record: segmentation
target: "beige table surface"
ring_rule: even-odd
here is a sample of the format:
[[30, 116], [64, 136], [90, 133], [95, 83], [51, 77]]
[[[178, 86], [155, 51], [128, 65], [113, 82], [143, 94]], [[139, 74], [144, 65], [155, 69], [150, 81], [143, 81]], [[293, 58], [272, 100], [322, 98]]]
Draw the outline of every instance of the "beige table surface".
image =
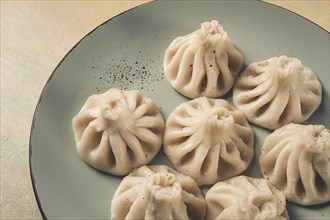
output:
[[[56, 66], [66, 53], [85, 35], [98, 25], [110, 18], [128, 9], [148, 1], [126, 1], [1, 1], [1, 136], [1, 219], [41, 219], [32, 188], [29, 170], [29, 140], [30, 128], [35, 107], [40, 94], [45, 83]], [[313, 21], [329, 32], [329, 0], [323, 1], [314, 0], [292, 1], [266, 0], [291, 10]]]

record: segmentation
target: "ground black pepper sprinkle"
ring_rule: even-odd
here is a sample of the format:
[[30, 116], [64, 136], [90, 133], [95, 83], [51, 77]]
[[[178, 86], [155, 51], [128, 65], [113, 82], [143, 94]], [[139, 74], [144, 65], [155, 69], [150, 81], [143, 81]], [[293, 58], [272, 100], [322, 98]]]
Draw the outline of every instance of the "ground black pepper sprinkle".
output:
[[129, 58], [125, 56], [117, 58], [107, 58], [99, 59], [99, 66], [97, 63], [93, 63], [93, 68], [91, 69], [93, 74], [92, 78], [100, 82], [96, 82], [98, 86], [96, 89], [98, 92], [107, 90], [112, 87], [116, 87], [123, 90], [132, 89], [154, 91], [153, 84], [162, 81], [164, 78], [163, 68], [159, 68], [163, 66], [162, 60], [158, 59], [154, 60], [154, 57], [150, 56], [147, 52], [143, 52], [139, 51], [136, 55], [135, 61], [130, 54]]

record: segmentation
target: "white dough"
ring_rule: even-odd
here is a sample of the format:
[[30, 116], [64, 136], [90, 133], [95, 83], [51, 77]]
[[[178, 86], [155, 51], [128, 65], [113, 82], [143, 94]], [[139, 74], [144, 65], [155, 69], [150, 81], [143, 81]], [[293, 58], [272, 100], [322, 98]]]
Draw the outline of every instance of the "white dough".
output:
[[278, 190], [268, 181], [264, 179], [253, 178], [245, 176], [238, 176], [216, 184], [210, 188], [205, 197], [205, 199], [207, 206], [207, 215], [206, 219], [211, 220], [215, 219], [219, 220], [221, 219], [225, 220], [234, 219], [245, 219], [249, 220], [256, 219], [260, 220], [265, 219], [289, 219], [288, 213], [286, 209], [286, 202], [284, 194]]
[[252, 160], [253, 154], [254, 133], [243, 113], [235, 109], [226, 100], [220, 99], [214, 99], [201, 97], [181, 104], [171, 113], [166, 122], [163, 144], [164, 151], [175, 168], [179, 171], [194, 178], [199, 185], [213, 184], [219, 181], [238, 175], [246, 169]]
[[322, 90], [321, 85], [316, 75], [308, 68], [303, 65], [299, 59], [284, 56], [274, 57], [264, 61], [256, 62], [250, 64], [237, 80], [233, 90], [233, 100], [236, 107], [242, 111], [250, 122], [269, 129], [275, 129], [289, 123], [301, 123], [308, 119], [311, 115], [320, 105], [322, 97]]
[[129, 175], [124, 178], [120, 184], [113, 197], [111, 204], [111, 220], [124, 219], [128, 220], [135, 219], [161, 219], [165, 220], [178, 219], [186, 219], [199, 220], [204, 219], [206, 210], [206, 205], [201, 191], [196, 183], [193, 179], [178, 172], [164, 165], [156, 165], [152, 166], [144, 166], [132, 171]]
[[138, 91], [124, 91], [113, 88], [106, 92], [98, 95], [93, 95], [88, 98], [78, 114], [73, 118], [72, 123], [77, 149], [82, 159], [95, 168], [116, 175], [125, 175], [135, 168], [146, 164], [151, 161], [161, 148], [164, 126], [164, 121], [154, 101], [148, 98]]
[[165, 75], [171, 86], [180, 93], [190, 98], [195, 98], [203, 96], [210, 97], [218, 97], [227, 93], [232, 87], [236, 78], [238, 75], [243, 63], [243, 56], [234, 46], [231, 40], [218, 22], [213, 20], [210, 22], [205, 22], [201, 24], [201, 28], [185, 36], [178, 37], [170, 44], [165, 53], [164, 64], [164, 69]]
[[322, 125], [311, 125], [289, 124], [276, 130], [265, 139], [259, 162], [262, 175], [270, 181], [274, 186], [283, 191], [289, 201], [302, 205], [311, 205], [324, 203], [330, 201], [330, 135], [329, 130]]

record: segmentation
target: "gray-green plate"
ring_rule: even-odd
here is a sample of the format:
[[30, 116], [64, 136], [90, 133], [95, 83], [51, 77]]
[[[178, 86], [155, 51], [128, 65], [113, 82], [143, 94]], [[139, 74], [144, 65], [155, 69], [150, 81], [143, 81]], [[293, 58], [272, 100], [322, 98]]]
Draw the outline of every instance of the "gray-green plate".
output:
[[[137, 89], [156, 101], [165, 120], [178, 104], [189, 100], [173, 90], [163, 76], [163, 58], [165, 50], [175, 37], [187, 34], [199, 28], [202, 22], [214, 19], [219, 21], [232, 39], [235, 45], [244, 55], [245, 66], [254, 61], [264, 60], [274, 56], [285, 55], [295, 57], [301, 60], [303, 64], [311, 68], [318, 76], [323, 86], [323, 100], [321, 106], [306, 123], [311, 124], [324, 124], [329, 130], [329, 33], [311, 22], [282, 8], [258, 1], [156, 1], [130, 10], [102, 24], [80, 41], [63, 59], [53, 72], [43, 90], [37, 105], [31, 130], [30, 147], [30, 166], [33, 185], [40, 210], [44, 218], [55, 219], [104, 219], [110, 216], [110, 205], [112, 197], [122, 178], [97, 171], [82, 161], [77, 153], [71, 126], [72, 117], [78, 112], [88, 96], [105, 91], [113, 87], [124, 89]], [[329, 215], [329, 203], [321, 205], [304, 207], [288, 203], [288, 211], [292, 219], [327, 219]], [[264, 137], [270, 132], [253, 125], [256, 134], [255, 157], [248, 170], [244, 174], [256, 177], [260, 177], [257, 161]], [[155, 164], [169, 163], [161, 152], [151, 163]], [[207, 192], [207, 186], [202, 191]], [[230, 99], [230, 94], [226, 97]]]

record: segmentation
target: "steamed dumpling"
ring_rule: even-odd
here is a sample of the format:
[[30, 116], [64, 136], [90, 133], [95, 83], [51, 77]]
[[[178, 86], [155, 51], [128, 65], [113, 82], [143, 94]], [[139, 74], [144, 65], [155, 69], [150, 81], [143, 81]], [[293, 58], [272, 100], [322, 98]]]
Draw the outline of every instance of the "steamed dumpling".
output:
[[283, 191], [289, 201], [303, 205], [311, 205], [324, 203], [330, 201], [330, 132], [322, 125], [311, 125], [289, 124], [276, 130], [266, 138], [262, 149], [259, 162], [262, 175], [270, 181], [274, 186]]
[[254, 134], [252, 129], [249, 125], [243, 113], [237, 110], [226, 101], [221, 99], [214, 99], [201, 97], [181, 104], [171, 113], [166, 122], [163, 145], [164, 151], [171, 162], [177, 170], [195, 179], [199, 185], [213, 184], [219, 181], [238, 175], [246, 169], [250, 163], [253, 156], [254, 148], [253, 150]]
[[146, 164], [153, 159], [160, 149], [162, 141], [164, 126], [164, 121], [154, 101], [148, 98], [138, 91], [124, 91], [113, 88], [104, 93], [90, 96], [82, 107], [79, 113], [73, 119], [72, 123], [77, 149], [82, 159], [95, 168], [116, 175], [125, 175], [135, 168]]
[[210, 97], [218, 97], [224, 95], [231, 89], [243, 63], [243, 56], [234, 46], [230, 38], [217, 21], [213, 20], [210, 22], [205, 22], [201, 24], [201, 28], [190, 34], [176, 38], [169, 46], [165, 52], [164, 67], [165, 75], [171, 86], [180, 93], [190, 98], [195, 98], [203, 96]]
[[301, 123], [308, 119], [313, 112], [317, 109], [321, 102], [322, 96], [322, 90], [321, 85], [316, 75], [308, 68], [303, 65], [299, 59], [283, 56], [278, 57], [274, 57], [264, 61], [256, 62], [250, 64], [237, 80], [233, 90], [233, 100], [236, 107], [244, 113], [249, 121], [260, 126], [270, 129], [275, 129], [289, 123]]
[[123, 179], [113, 197], [111, 204], [111, 219], [115, 220], [118, 219], [162, 219], [166, 220], [175, 219], [187, 219], [197, 220], [204, 219], [206, 210], [206, 205], [200, 189], [193, 179], [178, 172], [164, 165], [156, 165], [152, 166], [144, 166], [132, 171], [130, 174]]
[[268, 181], [264, 179], [253, 178], [244, 176], [238, 176], [216, 184], [210, 188], [205, 197], [205, 199], [207, 206], [207, 214], [206, 219], [211, 220], [215, 219], [219, 220], [222, 219], [226, 220], [231, 219], [275, 219], [289, 219], [288, 213], [286, 209], [286, 202], [284, 194], [277, 189]]

